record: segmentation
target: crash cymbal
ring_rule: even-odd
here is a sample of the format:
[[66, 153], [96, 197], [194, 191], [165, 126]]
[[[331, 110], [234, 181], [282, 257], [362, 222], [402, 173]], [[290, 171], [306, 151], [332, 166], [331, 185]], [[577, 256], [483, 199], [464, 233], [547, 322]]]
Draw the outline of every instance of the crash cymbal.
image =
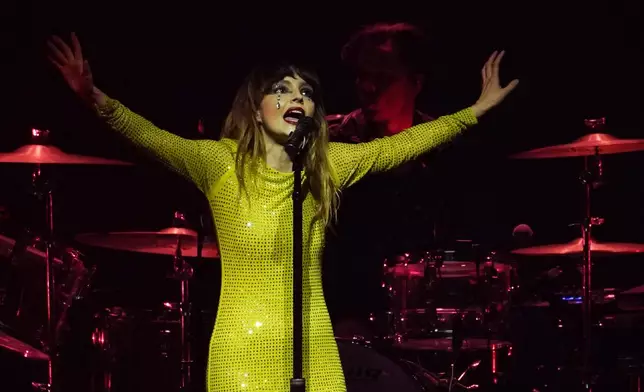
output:
[[[181, 252], [184, 257], [197, 257], [197, 232], [187, 229], [172, 227], [156, 232], [115, 232], [102, 234], [100, 233], [91, 233], [81, 234], [76, 237], [77, 241], [83, 244], [100, 247], [148, 254], [169, 255], [175, 255], [179, 239], [181, 243]], [[214, 242], [204, 241], [202, 252], [202, 257], [207, 258], [219, 258], [218, 248]]]
[[569, 157], [592, 156], [590, 155], [600, 154], [604, 155], [640, 151], [644, 151], [644, 139], [620, 139], [605, 133], [594, 133], [582, 137], [571, 143], [540, 148], [512, 155], [510, 158], [515, 159], [537, 159]]
[[[45, 361], [49, 360], [49, 356], [46, 354], [23, 342], [17, 339], [2, 331], [0, 327], [0, 347], [19, 354], [21, 356], [28, 359], [41, 360]], [[1, 322], [0, 325], [1, 328]]]
[[131, 165], [131, 163], [110, 159], [70, 154], [65, 153], [58, 148], [50, 145], [30, 144], [19, 148], [13, 152], [7, 153], [0, 153], [0, 163], [14, 163], [37, 164], [54, 164], [85, 165]]
[[[519, 255], [536, 256], [576, 255], [581, 255], [583, 252], [583, 238], [578, 238], [568, 243], [562, 244], [556, 244], [537, 246], [513, 250], [511, 253]], [[631, 254], [644, 252], [644, 244], [630, 243], [602, 243], [591, 239], [591, 252], [595, 255], [600, 255]]]

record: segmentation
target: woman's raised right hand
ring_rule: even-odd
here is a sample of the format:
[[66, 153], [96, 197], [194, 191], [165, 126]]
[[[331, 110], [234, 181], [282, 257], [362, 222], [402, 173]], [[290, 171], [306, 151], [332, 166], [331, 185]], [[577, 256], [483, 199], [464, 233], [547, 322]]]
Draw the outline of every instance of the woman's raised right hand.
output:
[[57, 36], [52, 36], [47, 43], [49, 48], [48, 57], [50, 61], [59, 71], [69, 86], [80, 98], [89, 103], [94, 101], [93, 96], [95, 89], [92, 75], [88, 61], [83, 59], [82, 50], [76, 34], [72, 32], [71, 37], [72, 48], [68, 45], [62, 39]]

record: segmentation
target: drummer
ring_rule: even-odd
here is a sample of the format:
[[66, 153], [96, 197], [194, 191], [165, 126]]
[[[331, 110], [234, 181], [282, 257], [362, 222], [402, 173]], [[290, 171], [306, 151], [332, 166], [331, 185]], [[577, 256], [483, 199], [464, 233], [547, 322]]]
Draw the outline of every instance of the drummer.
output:
[[[327, 299], [338, 336], [342, 334], [342, 326], [351, 320], [351, 326], [357, 320], [366, 320], [371, 311], [383, 310], [385, 304], [384, 293], [381, 288], [383, 259], [402, 253], [429, 248], [431, 244], [437, 191], [427, 189], [436, 185], [435, 172], [429, 170], [430, 155], [427, 154], [393, 171], [372, 176], [344, 191], [337, 224], [328, 236], [324, 265]], [[347, 143], [361, 143], [396, 134], [406, 128], [433, 119], [417, 107], [416, 99], [424, 87], [428, 48], [427, 37], [419, 27], [404, 23], [370, 25], [355, 33], [342, 48], [341, 59], [353, 74], [360, 107], [347, 114], [329, 116], [330, 140]]]

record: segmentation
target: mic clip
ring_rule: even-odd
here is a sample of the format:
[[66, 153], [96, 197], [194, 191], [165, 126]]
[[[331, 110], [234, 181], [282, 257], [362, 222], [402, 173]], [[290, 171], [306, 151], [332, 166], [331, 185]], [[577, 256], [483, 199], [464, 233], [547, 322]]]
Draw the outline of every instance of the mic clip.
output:
[[298, 122], [295, 130], [290, 133], [285, 145], [285, 150], [293, 162], [298, 162], [300, 158], [306, 150], [308, 146], [310, 138], [310, 134], [313, 132], [314, 124], [314, 119], [310, 117], [302, 117]]

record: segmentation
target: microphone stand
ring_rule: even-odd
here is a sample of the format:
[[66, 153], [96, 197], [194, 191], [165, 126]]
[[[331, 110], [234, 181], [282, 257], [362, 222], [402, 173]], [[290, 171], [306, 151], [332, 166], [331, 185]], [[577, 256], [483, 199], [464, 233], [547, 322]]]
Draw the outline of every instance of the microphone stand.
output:
[[[44, 347], [49, 358], [47, 372], [48, 384], [34, 383], [33, 387], [42, 391], [53, 392], [61, 391], [58, 382], [59, 361], [58, 332], [56, 326], [57, 311], [56, 306], [56, 285], [54, 271], [54, 240], [55, 236], [54, 225], [54, 203], [53, 199], [54, 187], [50, 178], [42, 173], [42, 164], [36, 164], [32, 172], [32, 179], [33, 195], [45, 204], [46, 224], [44, 232], [45, 246], [45, 280], [46, 296], [46, 323], [43, 327]], [[49, 141], [49, 131], [32, 130], [32, 139], [35, 144], [47, 145]]]
[[303, 304], [302, 281], [303, 277], [302, 254], [302, 199], [301, 195], [302, 191], [302, 175], [303, 165], [302, 160], [305, 155], [302, 146], [295, 149], [286, 149], [292, 161], [293, 165], [292, 169], [294, 173], [294, 186], [292, 195], [293, 203], [293, 377], [290, 381], [290, 392], [305, 392], [305, 380], [303, 377], [303, 354], [302, 350], [303, 342]]

